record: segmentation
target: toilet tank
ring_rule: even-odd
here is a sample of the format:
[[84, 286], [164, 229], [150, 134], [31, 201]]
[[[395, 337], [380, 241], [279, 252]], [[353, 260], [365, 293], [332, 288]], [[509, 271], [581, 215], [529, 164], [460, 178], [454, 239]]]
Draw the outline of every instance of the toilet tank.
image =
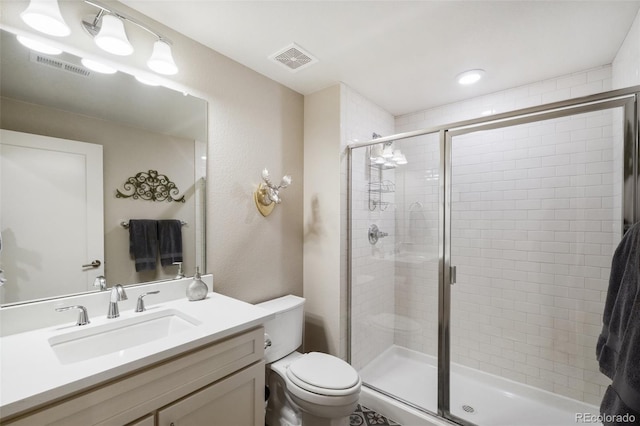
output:
[[304, 314], [303, 310], [305, 299], [292, 295], [289, 295], [270, 300], [256, 305], [276, 314], [275, 318], [264, 323], [265, 332], [271, 341], [271, 346], [266, 348], [264, 357], [267, 364], [280, 359], [295, 351], [302, 343], [302, 338], [304, 318]]

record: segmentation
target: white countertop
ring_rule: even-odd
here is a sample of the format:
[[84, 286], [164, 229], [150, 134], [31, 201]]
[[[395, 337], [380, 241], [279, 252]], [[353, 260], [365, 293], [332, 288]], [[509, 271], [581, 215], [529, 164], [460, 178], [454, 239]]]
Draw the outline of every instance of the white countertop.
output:
[[[128, 373], [140, 368], [223, 338], [255, 327], [272, 318], [273, 314], [261, 308], [211, 291], [205, 300], [190, 302], [185, 298], [154, 303], [152, 298], [147, 298], [147, 312], [140, 314], [121, 307], [120, 318], [106, 320], [106, 315], [90, 317], [91, 323], [81, 327], [75, 326], [75, 321], [9, 335], [0, 338], [1, 361], [0, 366], [0, 416], [4, 418], [36, 407], [69, 394]], [[79, 329], [84, 330], [163, 309], [175, 309], [198, 321], [199, 325], [193, 329], [147, 343], [83, 361], [61, 364], [49, 343], [51, 337]]]

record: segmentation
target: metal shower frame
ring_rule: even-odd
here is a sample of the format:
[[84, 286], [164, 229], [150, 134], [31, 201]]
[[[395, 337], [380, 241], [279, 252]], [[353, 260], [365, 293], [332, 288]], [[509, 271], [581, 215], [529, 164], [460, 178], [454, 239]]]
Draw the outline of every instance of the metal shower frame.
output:
[[[435, 127], [378, 138], [362, 143], [348, 145], [348, 207], [347, 230], [348, 239], [347, 286], [347, 359], [351, 362], [351, 336], [352, 276], [351, 258], [353, 237], [351, 224], [353, 211], [353, 205], [351, 193], [353, 186], [353, 150], [381, 143], [405, 139], [431, 134], [439, 134], [440, 175], [439, 186], [439, 244], [438, 337], [438, 409], [437, 414], [407, 401], [401, 401], [411, 407], [428, 414], [435, 415], [464, 426], [476, 426], [475, 424], [452, 414], [450, 410], [450, 329], [452, 268], [451, 259], [451, 154], [453, 137], [477, 131], [488, 130], [601, 110], [624, 107], [624, 130], [623, 139], [624, 162], [632, 161], [631, 170], [623, 169], [623, 194], [632, 194], [630, 201], [623, 198], [622, 217], [622, 234], [633, 224], [640, 221], [640, 109], [638, 105], [640, 98], [640, 85], [628, 88], [616, 90], [518, 110], [486, 117], [456, 122]], [[397, 400], [395, 396], [374, 387], [364, 384], [385, 395]]]

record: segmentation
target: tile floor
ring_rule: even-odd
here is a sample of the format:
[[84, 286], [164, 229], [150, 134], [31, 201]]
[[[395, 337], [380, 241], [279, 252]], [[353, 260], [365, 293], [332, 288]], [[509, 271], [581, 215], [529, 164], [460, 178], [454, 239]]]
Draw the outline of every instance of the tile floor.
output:
[[394, 421], [385, 417], [378, 413], [363, 406], [358, 405], [357, 409], [351, 414], [350, 419], [350, 426], [402, 426]]

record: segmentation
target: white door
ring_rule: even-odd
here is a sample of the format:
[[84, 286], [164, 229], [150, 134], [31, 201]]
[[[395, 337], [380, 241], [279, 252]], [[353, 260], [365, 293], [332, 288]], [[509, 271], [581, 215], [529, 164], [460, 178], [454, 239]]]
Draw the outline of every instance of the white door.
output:
[[[87, 291], [93, 289], [93, 282], [96, 276], [104, 274], [104, 247], [102, 161], [102, 146], [88, 143], [4, 130], [0, 130], [0, 230], [2, 234], [3, 248], [0, 254], [0, 268], [4, 270], [3, 303], [8, 303]], [[100, 262], [100, 267], [82, 267], [95, 260]]]

